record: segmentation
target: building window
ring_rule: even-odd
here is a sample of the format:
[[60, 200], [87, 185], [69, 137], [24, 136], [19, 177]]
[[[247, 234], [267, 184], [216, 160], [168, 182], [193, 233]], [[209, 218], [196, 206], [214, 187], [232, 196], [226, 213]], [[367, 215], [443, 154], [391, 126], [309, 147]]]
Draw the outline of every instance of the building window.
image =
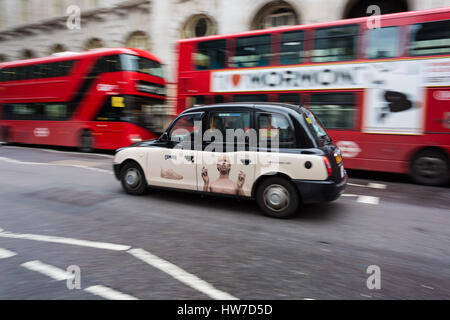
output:
[[21, 58], [24, 59], [31, 59], [36, 57], [35, 53], [33, 51], [29, 49], [26, 49], [22, 51], [22, 55]]
[[92, 38], [87, 41], [86, 40], [85, 47], [84, 45], [85, 50], [89, 50], [99, 48], [103, 48], [104, 46], [104, 44], [102, 40], [98, 38]]
[[343, 19], [362, 17], [368, 16], [367, 9], [370, 5], [375, 5], [379, 7], [381, 11], [381, 14], [387, 14], [408, 11], [408, 0], [397, 0], [393, 1], [389, 0], [348, 0], [343, 13]]
[[355, 108], [355, 93], [315, 93], [311, 95], [310, 110], [319, 118], [326, 128], [331, 129], [350, 129], [354, 128]]
[[150, 49], [150, 39], [148, 35], [145, 32], [141, 31], [135, 31], [129, 35], [126, 41], [126, 47], [140, 49], [149, 51]]
[[205, 15], [201, 14], [202, 15], [196, 15], [188, 19], [186, 23], [183, 26], [181, 32], [181, 38], [186, 38], [201, 37], [205, 36], [214, 35], [217, 33], [217, 27], [215, 22], [209, 17]]
[[386, 28], [373, 29], [369, 30], [369, 43], [367, 55], [368, 59], [381, 59], [397, 57], [398, 55], [398, 27], [384, 27]]
[[67, 49], [64, 45], [60, 44], [56, 44], [52, 46], [50, 50], [50, 54], [58, 53], [67, 51]]
[[315, 44], [313, 62], [323, 62], [346, 61], [356, 59], [358, 31], [358, 25], [346, 25], [348, 26], [330, 27], [317, 29], [315, 32]]
[[450, 53], [450, 20], [446, 20], [442, 21], [432, 22], [417, 24], [413, 25], [411, 29], [411, 38], [410, 55], [413, 56], [436, 55], [446, 54]]
[[287, 3], [283, 1], [275, 1], [266, 5], [261, 9], [259, 11], [253, 20], [251, 27], [253, 29], [263, 29], [275, 27], [295, 25], [299, 24], [299, 19], [297, 14], [295, 10]]

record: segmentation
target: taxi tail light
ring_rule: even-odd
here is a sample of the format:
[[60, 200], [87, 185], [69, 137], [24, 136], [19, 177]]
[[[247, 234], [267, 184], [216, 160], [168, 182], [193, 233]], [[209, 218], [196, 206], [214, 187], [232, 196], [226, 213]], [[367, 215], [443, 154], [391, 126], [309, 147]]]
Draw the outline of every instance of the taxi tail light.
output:
[[327, 169], [328, 175], [328, 177], [331, 177], [332, 175], [332, 169], [329, 159], [325, 156], [322, 157], [325, 165]]

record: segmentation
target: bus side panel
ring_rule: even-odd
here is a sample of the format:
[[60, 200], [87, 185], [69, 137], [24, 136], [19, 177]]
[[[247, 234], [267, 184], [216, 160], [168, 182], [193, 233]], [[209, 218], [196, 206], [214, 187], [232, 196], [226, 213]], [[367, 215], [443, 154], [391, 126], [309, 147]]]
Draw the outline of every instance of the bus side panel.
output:
[[[444, 87], [440, 88], [432, 88], [428, 89], [427, 96], [427, 107], [426, 130], [427, 133], [437, 133], [450, 134], [450, 87]], [[440, 141], [440, 143], [450, 145], [450, 136], [444, 141]]]

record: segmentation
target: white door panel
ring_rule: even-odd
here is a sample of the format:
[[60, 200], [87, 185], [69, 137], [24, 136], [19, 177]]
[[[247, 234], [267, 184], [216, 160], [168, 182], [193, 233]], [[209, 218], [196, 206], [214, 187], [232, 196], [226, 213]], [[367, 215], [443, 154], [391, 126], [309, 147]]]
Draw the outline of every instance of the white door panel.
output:
[[197, 168], [197, 173], [199, 189], [201, 191], [246, 196], [251, 196], [251, 192], [254, 181], [255, 173], [255, 157], [249, 152], [230, 152], [228, 153], [203, 151], [201, 154]]
[[197, 165], [197, 151], [165, 148], [150, 148], [147, 163], [148, 173], [147, 178], [149, 185], [191, 190], [197, 190], [197, 179], [196, 175]]
[[[257, 178], [262, 175], [277, 172], [284, 173], [292, 179], [307, 180], [326, 180], [328, 177], [328, 173], [322, 158], [321, 156], [313, 155], [307, 155], [283, 153], [258, 152], [255, 177]], [[305, 166], [305, 163], [309, 161], [312, 165], [308, 170]]]

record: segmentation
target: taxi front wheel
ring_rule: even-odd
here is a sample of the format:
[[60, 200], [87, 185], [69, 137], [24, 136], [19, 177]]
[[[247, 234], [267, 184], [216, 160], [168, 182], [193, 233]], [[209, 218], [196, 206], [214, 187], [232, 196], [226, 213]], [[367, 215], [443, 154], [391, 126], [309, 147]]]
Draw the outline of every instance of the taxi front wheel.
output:
[[142, 170], [138, 164], [133, 162], [128, 162], [130, 163], [125, 164], [121, 171], [121, 179], [122, 185], [124, 189], [128, 194], [137, 195], [142, 195], [147, 193], [148, 187], [144, 174]]
[[271, 177], [261, 182], [256, 191], [256, 201], [262, 211], [267, 215], [276, 218], [287, 218], [291, 217], [296, 213], [300, 203], [297, 190], [295, 188], [290, 182], [283, 178], [277, 177]]

